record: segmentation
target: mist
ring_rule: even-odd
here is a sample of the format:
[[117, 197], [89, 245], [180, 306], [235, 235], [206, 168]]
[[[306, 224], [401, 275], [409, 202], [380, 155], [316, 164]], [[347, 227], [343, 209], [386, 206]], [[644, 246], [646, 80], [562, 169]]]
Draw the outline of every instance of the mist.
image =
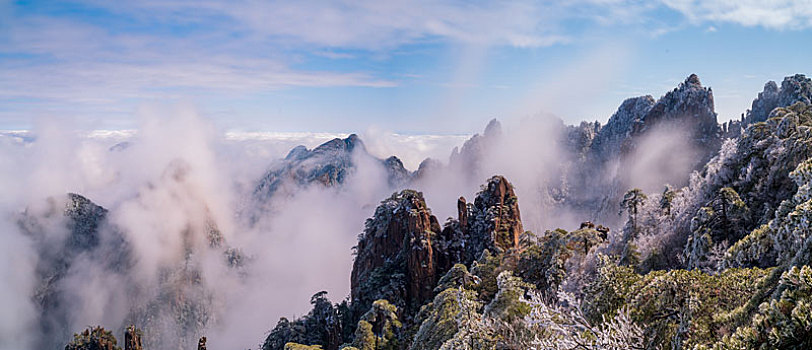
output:
[[[302, 134], [279, 137], [223, 132], [187, 106], [160, 107], [141, 110], [139, 129], [124, 133], [90, 133], [72, 130], [69, 123], [45, 119], [29, 132], [2, 135], [0, 180], [5, 191], [2, 199], [4, 243], [2, 250], [3, 304], [5, 312], [0, 320], [0, 348], [33, 348], [41, 346], [62, 346], [72, 333], [98, 323], [118, 333], [130, 323], [139, 324], [155, 306], [172, 307], [166, 296], [178, 296], [192, 300], [188, 303], [203, 328], [185, 331], [168, 313], [152, 314], [152, 325], [140, 325], [159, 348], [188, 347], [199, 335], [208, 335], [212, 346], [254, 348], [281, 317], [293, 318], [307, 312], [310, 295], [325, 289], [335, 301], [348, 296], [352, 249], [367, 217], [371, 215], [379, 201], [395, 191], [387, 182], [382, 165], [368, 156], [356, 156], [354, 173], [341, 188], [310, 186], [293, 195], [274, 198], [265, 212], [252, 205], [251, 193], [266, 169], [297, 144], [313, 147], [340, 134]], [[57, 283], [62, 303], [49, 315], [41, 315], [34, 294], [46, 287], [37, 277], [52, 255], [58, 255], [70, 233], [63, 215], [67, 193], [78, 193], [109, 211], [99, 232], [101, 242], [114, 241], [121, 234], [128, 249], [79, 253]], [[458, 135], [421, 137], [389, 133], [369, 138], [370, 153], [382, 154], [417, 140], [421, 146], [408, 149], [403, 153], [415, 168], [418, 158], [439, 154], [437, 150], [464, 137]], [[238, 252], [245, 262], [236, 268], [225, 263], [224, 253]], [[22, 220], [35, 221], [36, 234], [23, 230]], [[106, 260], [121, 258], [122, 265], [110, 269]], [[60, 330], [42, 335], [42, 323]], [[213, 231], [222, 239], [222, 246], [212, 244]], [[109, 256], [124, 251], [125, 257]], [[173, 337], [181, 339], [174, 343], [167, 340]], [[255, 223], [247, 217], [260, 217]]]
[[[292, 319], [308, 312], [310, 295], [324, 290], [335, 303], [348, 296], [353, 245], [380, 201], [406, 186], [422, 191], [431, 210], [441, 220], [456, 216], [456, 201], [461, 195], [471, 202], [488, 178], [499, 173], [514, 183], [526, 229], [536, 232], [557, 228], [574, 229], [581, 221], [611, 218], [605, 224], [616, 225], [619, 217], [566, 206], [563, 199], [575, 191], [582, 175], [592, 182], [620, 186], [635, 182], [647, 190], [656, 190], [666, 183], [678, 183], [690, 173], [692, 152], [683, 133], [650, 133], [619, 177], [618, 170], [587, 172], [593, 164], [568, 142], [569, 134], [591, 126], [569, 127], [550, 114], [492, 122], [481, 135], [404, 135], [372, 129], [361, 132], [368, 153], [354, 153], [352, 174], [339, 186], [312, 185], [271, 197], [267, 203], [256, 204], [254, 189], [264, 173], [298, 143], [310, 148], [341, 134], [260, 134], [227, 132], [218, 129], [189, 106], [161, 107], [141, 110], [139, 129], [124, 133], [89, 133], [72, 130], [66, 123], [45, 119], [25, 137], [5, 133], [1, 138], [0, 178], [5, 194], [2, 199], [4, 243], [1, 275], [6, 282], [0, 290], [6, 312], [0, 319], [0, 348], [28, 348], [63, 345], [71, 334], [98, 323], [119, 334], [130, 322], [145, 328], [147, 343], [163, 348], [187, 348], [204, 334], [213, 348], [257, 348], [281, 316]], [[57, 283], [61, 303], [43, 315], [34, 295], [48, 286], [38, 279], [56, 247], [64, 246], [69, 233], [63, 215], [67, 193], [78, 193], [107, 210], [97, 251], [78, 253]], [[400, 156], [408, 170], [417, 172], [411, 183], [393, 187], [380, 160], [390, 155]], [[189, 310], [180, 322], [175, 309]], [[676, 157], [674, 150], [686, 150], [684, 158]], [[20, 223], [29, 220], [35, 231]]]

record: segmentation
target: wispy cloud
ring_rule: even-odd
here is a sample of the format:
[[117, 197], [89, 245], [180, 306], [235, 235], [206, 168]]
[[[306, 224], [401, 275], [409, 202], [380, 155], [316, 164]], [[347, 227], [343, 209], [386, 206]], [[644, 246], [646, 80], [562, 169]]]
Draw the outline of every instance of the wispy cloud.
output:
[[171, 2], [157, 1], [142, 1], [123, 4], [103, 2], [96, 3], [115, 11], [153, 17], [174, 21], [230, 24], [253, 35], [269, 37], [291, 44], [306, 44], [327, 47], [347, 47], [376, 50], [396, 47], [407, 43], [436, 40], [447, 40], [472, 44], [507, 45], [526, 47], [548, 46], [568, 39], [548, 25], [556, 20], [551, 15], [555, 6], [547, 3], [530, 1], [473, 3], [458, 1], [320, 1], [272, 2], [241, 0], [225, 2], [221, 1], [191, 1], [180, 0]]
[[745, 26], [759, 26], [772, 29], [800, 29], [812, 27], [812, 0], [773, 0], [769, 1], [759, 0], [741, 0], [737, 1], [717, 0], [663, 0], [664, 4], [680, 12], [693, 22], [722, 22], [733, 23]]
[[[791, 1], [740, 2], [677, 0], [646, 2], [630, 0], [578, 0], [569, 2], [520, 0], [508, 2], [424, 1], [313, 1], [275, 2], [244, 0], [227, 1], [155, 0], [116, 2], [89, 0], [63, 3], [35, 4], [0, 2], [0, 99], [4, 104], [0, 114], [10, 119], [31, 111], [58, 112], [68, 106], [76, 111], [101, 113], [131, 109], [138, 101], [206, 96], [251, 96], [293, 87], [357, 87], [382, 88], [398, 86], [402, 77], [425, 77], [420, 66], [394, 67], [366, 62], [385, 61], [402, 54], [405, 47], [443, 47], [447, 50], [491, 52], [492, 48], [531, 50], [582, 42], [607, 28], [635, 28], [650, 39], [694, 25], [718, 29], [717, 21], [777, 29], [805, 28], [812, 25], [812, 0]], [[473, 80], [452, 81], [452, 86], [480, 84], [472, 72]], [[314, 58], [329, 59], [331, 64], [311, 64]], [[460, 65], [473, 60], [466, 56]], [[672, 16], [660, 16], [664, 10]]]

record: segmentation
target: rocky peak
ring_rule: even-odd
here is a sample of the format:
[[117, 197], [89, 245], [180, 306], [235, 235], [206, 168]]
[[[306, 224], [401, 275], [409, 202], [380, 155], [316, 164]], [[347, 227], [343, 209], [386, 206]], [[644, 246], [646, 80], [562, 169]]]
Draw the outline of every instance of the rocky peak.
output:
[[565, 128], [566, 132], [565, 143], [566, 148], [574, 155], [579, 156], [584, 154], [591, 146], [597, 134], [602, 129], [599, 121], [591, 122], [582, 121], [578, 126], [566, 126]]
[[[133, 264], [132, 253], [122, 233], [106, 221], [108, 210], [94, 203], [89, 199], [79, 194], [69, 193], [62, 199], [50, 198], [48, 212], [40, 213], [26, 211], [19, 217], [18, 224], [21, 230], [31, 238], [38, 255], [36, 270], [37, 286], [32, 298], [38, 307], [38, 324], [40, 336], [37, 340], [37, 348], [53, 348], [62, 342], [71, 333], [69, 328], [72, 300], [64, 285], [66, 279], [73, 277], [71, 272], [78, 260], [94, 265], [104, 272], [110, 274], [126, 272]], [[49, 230], [53, 230], [57, 222], [67, 230], [66, 236], [48, 234]]]
[[391, 156], [387, 158], [382, 162], [385, 168], [388, 178], [389, 184], [394, 187], [407, 183], [411, 177], [411, 173], [407, 170], [405, 168], [402, 162], [397, 156]]
[[673, 90], [667, 93], [657, 101], [641, 120], [635, 124], [633, 132], [641, 133], [663, 122], [675, 122], [681, 125], [687, 125], [693, 129], [695, 139], [708, 141], [718, 135], [718, 125], [714, 105], [712, 90], [702, 86], [696, 74], [691, 74], [686, 80]]
[[416, 172], [414, 176], [416, 180], [422, 179], [426, 179], [436, 173], [440, 171], [444, 168], [444, 164], [438, 160], [431, 158], [426, 158], [420, 163]]
[[99, 245], [99, 228], [107, 213], [107, 209], [97, 205], [85, 197], [74, 193], [69, 193], [64, 212], [64, 216], [69, 219], [68, 224], [71, 233], [67, 243], [68, 248], [74, 251], [78, 251], [89, 250]]
[[285, 160], [300, 160], [306, 158], [310, 152], [304, 145], [300, 145], [295, 147], [294, 147], [288, 154], [285, 158]]
[[[524, 232], [518, 205], [518, 201], [512, 185], [502, 176], [498, 175], [490, 178], [488, 182], [477, 195], [472, 205], [466, 205], [467, 213], [460, 212], [460, 222], [466, 222], [466, 226], [461, 226], [467, 242], [466, 263], [475, 260], [484, 249], [495, 251], [507, 251], [518, 247], [520, 235]], [[465, 202], [462, 198], [458, 203], [458, 209]]]
[[759, 93], [757, 98], [752, 102], [751, 109], [747, 111], [745, 119], [745, 124], [751, 124], [768, 120], [771, 111], [778, 107], [786, 107], [798, 102], [803, 102], [809, 105], [812, 100], [812, 79], [808, 78], [802, 74], [795, 74], [797, 75], [785, 77], [781, 84], [780, 89], [774, 81], [770, 81], [765, 84], [763, 91]]
[[390, 185], [394, 187], [407, 183], [412, 177], [397, 157], [391, 157], [384, 160], [376, 159], [368, 153], [363, 142], [356, 134], [351, 134], [346, 139], [336, 138], [326, 142], [311, 150], [301, 145], [292, 149], [285, 158], [274, 163], [260, 181], [254, 191], [255, 196], [262, 201], [266, 201], [281, 190], [289, 195], [294, 193], [298, 187], [303, 187], [315, 183], [329, 187], [341, 185], [355, 169], [355, 157], [368, 157], [379, 161], [386, 171]]
[[485, 138], [489, 138], [498, 137], [502, 135], [502, 129], [501, 124], [498, 120], [494, 118], [494, 119], [490, 120], [485, 129], [483, 134]]
[[654, 98], [649, 95], [625, 99], [604, 127], [600, 128], [591, 145], [591, 153], [600, 159], [604, 159], [620, 154], [623, 142], [630, 137], [635, 124], [642, 120], [655, 104]]
[[376, 209], [374, 216], [367, 220], [364, 231], [356, 247], [357, 255], [354, 262], [351, 277], [351, 296], [354, 309], [367, 310], [373, 301], [383, 298], [402, 308], [414, 303], [418, 305], [432, 296], [432, 288], [443, 271], [438, 272], [434, 249], [432, 244], [441, 227], [426, 205], [422, 193], [411, 190], [404, 190], [383, 201]]
[[454, 148], [449, 159], [449, 166], [453, 169], [457, 169], [468, 175], [465, 180], [470, 181], [481, 178], [480, 174], [482, 158], [485, 156], [486, 150], [499, 140], [503, 136], [501, 125], [495, 118], [488, 123], [483, 134], [476, 134], [464, 142], [461, 148]]
[[335, 138], [322, 144], [315, 148], [312, 152], [316, 154], [334, 154], [338, 155], [346, 153], [351, 153], [357, 149], [366, 152], [366, 148], [360, 138], [355, 134], [350, 134], [346, 139]]
[[701, 83], [698, 76], [697, 75], [692, 73], [688, 76], [683, 84], [686, 85], [691, 85], [696, 87], [701, 88]]

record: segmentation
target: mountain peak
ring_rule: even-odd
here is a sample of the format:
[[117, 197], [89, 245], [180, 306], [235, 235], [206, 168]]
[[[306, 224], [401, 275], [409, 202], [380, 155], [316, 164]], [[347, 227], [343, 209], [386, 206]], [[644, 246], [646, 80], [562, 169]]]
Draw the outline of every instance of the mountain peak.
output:
[[756, 99], [752, 101], [751, 109], [746, 112], [745, 124], [751, 124], [767, 120], [772, 110], [778, 107], [787, 107], [797, 102], [812, 103], [812, 79], [808, 78], [802, 74], [796, 74], [794, 75], [785, 77], [780, 86], [773, 81], [770, 81], [765, 84], [763, 91], [759, 93]]
[[696, 86], [701, 87], [701, 83], [699, 77], [695, 74], [690, 74], [686, 79], [683, 84], [689, 86]]
[[498, 136], [502, 134], [502, 130], [501, 123], [495, 118], [491, 120], [490, 120], [486, 127], [484, 131], [484, 136], [489, 138]]

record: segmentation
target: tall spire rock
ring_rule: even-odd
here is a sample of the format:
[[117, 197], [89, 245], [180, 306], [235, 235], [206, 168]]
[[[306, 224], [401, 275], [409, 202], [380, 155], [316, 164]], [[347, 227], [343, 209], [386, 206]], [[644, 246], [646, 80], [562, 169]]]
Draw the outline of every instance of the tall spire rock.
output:
[[523, 231], [516, 195], [511, 184], [502, 176], [494, 176], [482, 187], [473, 204], [466, 202], [462, 197], [457, 201], [458, 220], [450, 219], [442, 229], [426, 204], [421, 192], [406, 190], [394, 194], [385, 200], [376, 208], [374, 216], [366, 221], [364, 230], [356, 247], [356, 254], [351, 275], [351, 303], [353, 310], [360, 312], [367, 310], [376, 299], [386, 299], [403, 312], [404, 321], [408, 322], [422, 303], [434, 297], [434, 287], [439, 279], [456, 263], [470, 264], [480, 256], [483, 250], [504, 252], [518, 248], [519, 237]]
[[[524, 232], [521, 220], [517, 197], [512, 186], [505, 177], [498, 175], [490, 178], [488, 182], [477, 195], [472, 206], [467, 204], [467, 213], [460, 212], [460, 223], [466, 239], [466, 263], [476, 260], [481, 252], [486, 249], [493, 251], [506, 251], [518, 248], [519, 236]], [[458, 207], [463, 203], [458, 202]]]
[[422, 193], [410, 190], [404, 190], [383, 201], [377, 208], [373, 217], [367, 220], [364, 231], [356, 247], [357, 255], [354, 262], [351, 277], [351, 296], [354, 308], [361, 310], [368, 309], [374, 300], [384, 298], [401, 308], [418, 305], [432, 297], [432, 289], [442, 271], [437, 272], [437, 262], [432, 242], [441, 229], [439, 224], [426, 205]]

